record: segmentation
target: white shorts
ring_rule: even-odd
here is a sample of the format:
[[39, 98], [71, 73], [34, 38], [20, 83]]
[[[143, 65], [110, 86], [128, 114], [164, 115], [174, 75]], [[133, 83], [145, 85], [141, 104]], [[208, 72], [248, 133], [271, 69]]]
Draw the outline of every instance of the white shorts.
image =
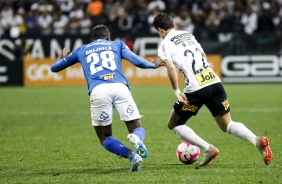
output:
[[95, 87], [92, 91], [90, 97], [90, 101], [91, 105], [90, 109], [91, 113], [92, 123], [93, 126], [106, 126], [112, 123], [113, 115], [113, 111], [115, 107], [122, 121], [130, 121], [135, 119], [139, 119], [143, 116], [140, 115], [136, 105], [133, 99], [130, 91], [127, 86], [121, 83], [107, 83], [105, 84], [101, 84]]

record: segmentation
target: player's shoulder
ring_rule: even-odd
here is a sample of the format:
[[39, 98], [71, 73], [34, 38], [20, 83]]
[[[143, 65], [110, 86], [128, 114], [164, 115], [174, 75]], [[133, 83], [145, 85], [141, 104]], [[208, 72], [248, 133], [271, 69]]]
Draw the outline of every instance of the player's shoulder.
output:
[[113, 46], [119, 46], [120, 47], [125, 44], [122, 40], [114, 40], [112, 41], [111, 41]]

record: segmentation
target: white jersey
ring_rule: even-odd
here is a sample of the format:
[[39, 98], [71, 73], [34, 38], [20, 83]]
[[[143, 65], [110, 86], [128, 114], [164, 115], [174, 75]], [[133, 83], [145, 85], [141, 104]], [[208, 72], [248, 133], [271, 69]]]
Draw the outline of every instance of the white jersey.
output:
[[185, 88], [183, 92], [188, 93], [196, 91], [205, 87], [222, 81], [220, 79], [212, 69], [211, 66], [206, 59], [204, 52], [201, 46], [197, 41], [193, 35], [185, 31], [176, 30], [172, 29], [167, 35], [161, 43], [158, 49], [158, 55], [163, 59], [171, 60], [178, 71], [183, 78], [187, 86]]

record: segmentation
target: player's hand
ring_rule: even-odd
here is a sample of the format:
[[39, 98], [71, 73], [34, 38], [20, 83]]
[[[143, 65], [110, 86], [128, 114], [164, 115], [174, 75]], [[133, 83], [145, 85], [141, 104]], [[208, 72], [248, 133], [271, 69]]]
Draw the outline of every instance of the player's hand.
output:
[[185, 94], [181, 92], [175, 92], [175, 95], [179, 102], [181, 102], [187, 105], [188, 103], [188, 102], [187, 98]]
[[70, 51], [67, 51], [65, 47], [60, 54], [59, 53], [58, 59], [62, 59], [66, 57], [70, 54]]
[[159, 56], [156, 60], [153, 60], [151, 57], [151, 62], [155, 64], [156, 68], [160, 67], [161, 66], [165, 66], [166, 65], [166, 61], [165, 60], [160, 58]]

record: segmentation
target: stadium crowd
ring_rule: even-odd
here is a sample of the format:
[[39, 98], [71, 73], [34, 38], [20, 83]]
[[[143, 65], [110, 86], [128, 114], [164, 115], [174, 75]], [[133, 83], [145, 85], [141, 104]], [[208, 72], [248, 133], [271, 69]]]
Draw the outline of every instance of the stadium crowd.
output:
[[92, 27], [99, 24], [105, 24], [111, 29], [113, 38], [120, 38], [134, 41], [136, 37], [151, 36], [157, 36], [156, 32], [150, 25], [156, 12], [162, 11], [170, 13], [174, 18], [176, 29], [181, 29], [186, 30], [194, 34], [199, 41], [214, 41], [223, 43], [240, 38], [251, 44], [258, 43], [275, 43], [275, 46], [280, 47], [280, 52], [282, 52], [282, 0], [0, 0], [0, 38], [3, 36], [14, 38], [25, 36], [53, 35], [75, 35], [79, 34], [86, 35], [90, 33]]

